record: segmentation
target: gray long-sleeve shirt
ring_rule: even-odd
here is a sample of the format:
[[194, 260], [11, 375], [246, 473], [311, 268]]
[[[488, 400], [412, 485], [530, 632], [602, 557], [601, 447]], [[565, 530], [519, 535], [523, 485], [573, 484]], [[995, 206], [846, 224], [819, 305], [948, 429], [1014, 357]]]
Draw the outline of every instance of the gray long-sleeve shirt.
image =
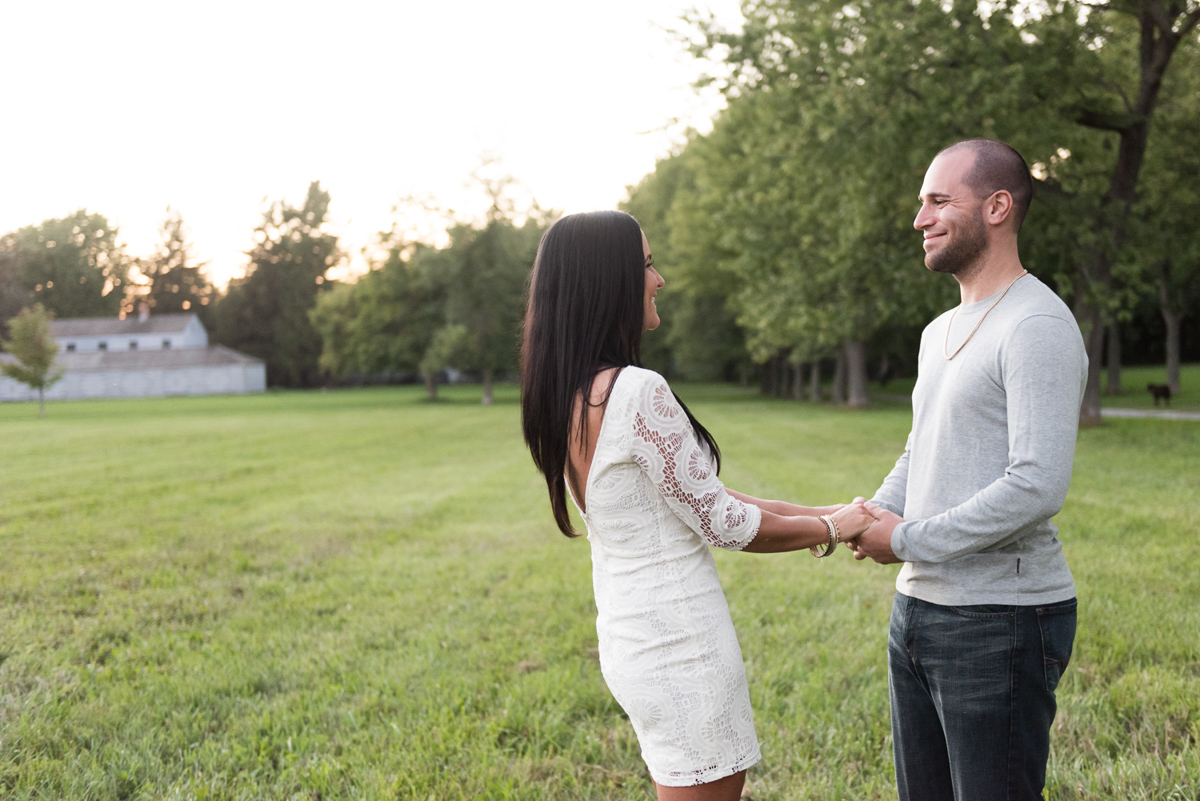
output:
[[[918, 379], [913, 394], [913, 426], [904, 452], [874, 497], [874, 502], [906, 518], [892, 533], [891, 548], [905, 563], [897, 579], [897, 589], [907, 595], [943, 605], [996, 604], [1034, 605], [1070, 599], [1076, 591], [1051, 518], [1061, 509], [1068, 490], [1076, 440], [1079, 410], [1087, 374], [1086, 352], [1075, 318], [1056, 294], [1030, 274], [1019, 279], [987, 316], [963, 350], [948, 362], [942, 352], [952, 312], [944, 313], [927, 326], [921, 338]], [[996, 299], [997, 295], [959, 308], [952, 321], [947, 351], [953, 353]]]

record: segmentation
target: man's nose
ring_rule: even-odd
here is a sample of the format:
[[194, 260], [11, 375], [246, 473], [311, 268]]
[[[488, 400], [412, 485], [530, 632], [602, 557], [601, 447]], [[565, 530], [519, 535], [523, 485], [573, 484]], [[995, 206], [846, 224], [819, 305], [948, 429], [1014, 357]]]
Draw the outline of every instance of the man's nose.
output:
[[921, 230], [931, 224], [932, 220], [932, 216], [929, 212], [928, 206], [923, 205], [914, 220], [913, 227], [917, 230]]

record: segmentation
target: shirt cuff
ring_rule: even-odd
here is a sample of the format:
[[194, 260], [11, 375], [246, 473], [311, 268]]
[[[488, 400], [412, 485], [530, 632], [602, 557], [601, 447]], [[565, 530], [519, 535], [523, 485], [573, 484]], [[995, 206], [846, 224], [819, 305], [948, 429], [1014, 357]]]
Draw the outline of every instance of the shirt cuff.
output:
[[876, 498], [870, 498], [867, 503], [878, 506], [899, 516], [903, 516], [903, 509], [897, 508], [892, 504], [886, 501]]
[[913, 561], [909, 552], [909, 547], [908, 536], [909, 528], [919, 521], [905, 521], [897, 525], [893, 530], [890, 541], [890, 545], [894, 554], [904, 562]]

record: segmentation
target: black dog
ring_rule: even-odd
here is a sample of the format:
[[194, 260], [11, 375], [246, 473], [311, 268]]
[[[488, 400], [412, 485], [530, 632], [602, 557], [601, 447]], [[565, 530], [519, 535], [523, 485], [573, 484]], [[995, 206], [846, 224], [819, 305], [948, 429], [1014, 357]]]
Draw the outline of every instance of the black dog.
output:
[[1160, 399], [1165, 401], [1167, 406], [1169, 407], [1171, 395], [1171, 391], [1169, 386], [1165, 384], [1160, 384], [1148, 383], [1147, 388], [1154, 399], [1155, 407], [1158, 407]]

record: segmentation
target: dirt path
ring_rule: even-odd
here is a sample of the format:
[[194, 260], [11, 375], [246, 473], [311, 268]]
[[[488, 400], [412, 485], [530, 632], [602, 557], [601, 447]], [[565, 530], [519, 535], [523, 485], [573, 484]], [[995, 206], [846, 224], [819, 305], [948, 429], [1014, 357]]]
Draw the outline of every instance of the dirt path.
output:
[[1118, 418], [1147, 418], [1200, 421], [1200, 412], [1173, 411], [1164, 409], [1156, 410], [1147, 410], [1112, 408], [1101, 408], [1101, 418], [1107, 417]]

